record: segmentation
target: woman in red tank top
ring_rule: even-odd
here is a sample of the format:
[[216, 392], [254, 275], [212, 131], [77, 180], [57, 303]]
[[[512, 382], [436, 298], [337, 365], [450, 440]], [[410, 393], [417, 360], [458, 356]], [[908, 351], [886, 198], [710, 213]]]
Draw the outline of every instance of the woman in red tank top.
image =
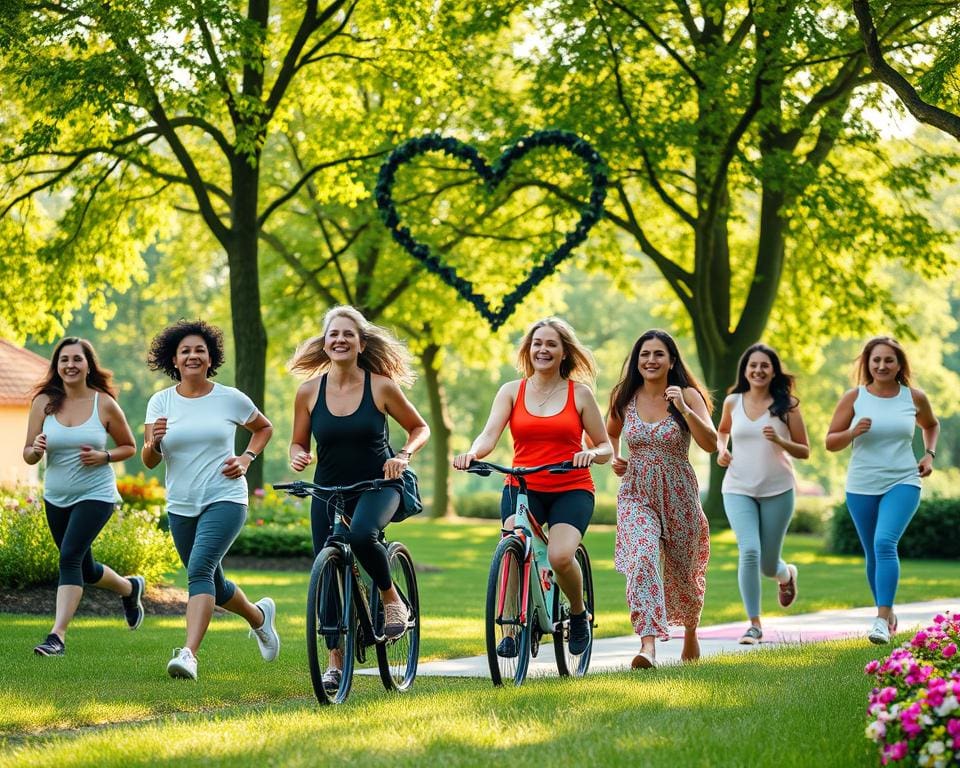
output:
[[[517, 368], [525, 377], [503, 385], [497, 393], [486, 425], [467, 453], [455, 457], [453, 467], [462, 470], [493, 451], [508, 423], [514, 444], [513, 466], [529, 466], [570, 461], [580, 469], [563, 474], [538, 473], [527, 478], [530, 511], [539, 524], [549, 526], [548, 557], [557, 582], [570, 601], [571, 615], [570, 653], [581, 653], [589, 643], [589, 622], [582, 596], [582, 577], [574, 555], [592, 516], [594, 505], [594, 488], [588, 467], [594, 463], [605, 463], [612, 457], [612, 449], [592, 387], [596, 372], [592, 355], [578, 340], [571, 326], [559, 318], [547, 318], [532, 325], [519, 346]], [[512, 528], [516, 481], [508, 477], [501, 500], [501, 516], [504, 528]], [[517, 654], [508, 637], [497, 648], [502, 657]], [[592, 447], [584, 446], [584, 433]]]

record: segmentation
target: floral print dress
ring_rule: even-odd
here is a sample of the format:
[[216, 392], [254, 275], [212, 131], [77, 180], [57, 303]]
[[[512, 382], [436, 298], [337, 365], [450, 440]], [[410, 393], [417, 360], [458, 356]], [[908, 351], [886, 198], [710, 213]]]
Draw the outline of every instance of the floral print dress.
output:
[[709, 527], [700, 502], [698, 483], [688, 457], [690, 433], [682, 429], [671, 415], [655, 423], [644, 422], [636, 412], [635, 401], [631, 400], [626, 409], [622, 436], [629, 449], [628, 466], [618, 493], [617, 529], [614, 559], [615, 568], [626, 576], [626, 598], [635, 632], [641, 636], [654, 635], [668, 640], [670, 625], [697, 626], [702, 610], [706, 583], [705, 574], [710, 552]]

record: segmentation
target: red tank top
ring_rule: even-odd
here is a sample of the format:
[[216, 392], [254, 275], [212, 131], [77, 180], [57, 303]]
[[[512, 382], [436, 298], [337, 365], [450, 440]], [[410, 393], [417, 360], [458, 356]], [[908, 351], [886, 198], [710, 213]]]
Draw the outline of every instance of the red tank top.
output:
[[[567, 396], [564, 408], [555, 415], [542, 417], [531, 414], [525, 407], [525, 391], [527, 379], [520, 381], [518, 394], [510, 416], [509, 424], [514, 446], [513, 466], [529, 467], [571, 460], [574, 454], [582, 450], [583, 425], [576, 406], [573, 381], [568, 381]], [[594, 492], [594, 486], [589, 469], [583, 468], [560, 474], [536, 473], [527, 477], [528, 489], [547, 492], [559, 492], [580, 489]], [[507, 476], [507, 484], [518, 485], [514, 478]]]

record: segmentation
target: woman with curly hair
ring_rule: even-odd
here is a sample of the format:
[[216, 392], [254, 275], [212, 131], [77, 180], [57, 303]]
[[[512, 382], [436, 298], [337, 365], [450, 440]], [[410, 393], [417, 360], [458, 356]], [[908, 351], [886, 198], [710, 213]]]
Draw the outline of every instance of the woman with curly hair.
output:
[[[136, 630], [143, 618], [141, 598], [146, 584], [141, 576], [123, 577], [95, 560], [90, 547], [108, 521], [119, 499], [115, 474], [109, 464], [130, 458], [136, 451], [133, 434], [117, 401], [110, 371], [100, 367], [94, 348], [86, 339], [66, 337], [55, 346], [46, 377], [34, 390], [23, 457], [28, 464], [36, 464], [46, 455], [43, 499], [49, 528], [60, 553], [55, 622], [45, 640], [33, 649], [38, 656], [62, 656], [65, 652], [65, 634], [79, 604], [85, 583], [120, 594], [127, 625]], [[107, 436], [113, 440], [115, 447], [107, 450]]]
[[[759, 343], [746, 348], [739, 361], [737, 378], [724, 402], [718, 432], [718, 465], [727, 468], [722, 485], [724, 508], [737, 540], [739, 552], [738, 577], [741, 595], [750, 624], [739, 642], [750, 645], [759, 643], [763, 637], [760, 616], [761, 574], [779, 582], [778, 599], [781, 606], [789, 607], [797, 597], [797, 567], [784, 562], [781, 556], [783, 541], [793, 513], [796, 483], [791, 458], [806, 459], [809, 455], [809, 444], [798, 401], [793, 394], [794, 377], [784, 372], [779, 355], [769, 346]], [[732, 436], [734, 453], [727, 447]]]
[[[898, 543], [919, 506], [922, 478], [932, 474], [940, 426], [925, 392], [912, 386], [910, 365], [903, 347], [894, 338], [882, 336], [869, 339], [859, 356], [857, 367], [859, 386], [846, 392], [837, 405], [826, 438], [826, 449], [839, 452], [852, 444], [852, 453], [846, 480], [846, 503], [865, 553], [867, 579], [877, 607], [877, 614], [867, 638], [874, 644], [887, 644], [898, 627], [893, 605], [900, 574]], [[918, 461], [913, 452], [912, 443], [917, 426], [921, 429], [924, 453]]]
[[[549, 527], [548, 558], [558, 584], [571, 603], [569, 651], [576, 656], [585, 652], [591, 643], [590, 617], [583, 599], [582, 576], [575, 555], [594, 512], [595, 490], [589, 467], [609, 461], [612, 450], [592, 387], [597, 373], [593, 356], [577, 337], [572, 327], [563, 320], [552, 316], [534, 323], [521, 340], [517, 354], [517, 369], [524, 377], [504, 384], [495, 396], [487, 423], [467, 453], [456, 456], [452, 465], [465, 471], [474, 460], [482, 458], [494, 450], [504, 429], [509, 425], [514, 447], [513, 466], [536, 466], [570, 461], [576, 469], [562, 474], [534, 473], [527, 480], [530, 512], [539, 524]], [[518, 482], [515, 478], [507, 477], [499, 506], [503, 528], [512, 529]], [[515, 657], [518, 651], [513, 636], [506, 635], [497, 646], [498, 656]]]
[[[631, 660], [634, 670], [656, 667], [655, 638], [669, 639], [669, 625], [684, 626], [682, 661], [694, 661], [701, 655], [697, 632], [703, 605], [710, 546], [708, 523], [701, 506], [697, 479], [688, 456], [691, 438], [707, 453], [716, 450], [717, 436], [710, 418], [711, 398], [682, 360], [675, 339], [663, 330], [652, 329], [640, 335], [624, 365], [623, 375], [611, 394], [607, 428], [614, 447], [613, 472], [622, 479], [617, 499], [617, 528], [614, 559], [615, 568], [626, 576], [627, 601], [632, 623], [641, 640], [640, 652]], [[625, 439], [629, 453], [627, 459], [620, 456], [620, 437]]]
[[[400, 389], [413, 383], [408, 349], [385, 329], [373, 324], [352, 306], [336, 306], [325, 314], [322, 333], [300, 344], [289, 364], [290, 370], [312, 376], [297, 389], [293, 429], [289, 453], [291, 469], [300, 473], [315, 460], [310, 451], [311, 435], [316, 442], [316, 463], [314, 482], [324, 486], [345, 485], [378, 478], [399, 479], [413, 456], [429, 439], [429, 427]], [[385, 618], [384, 634], [388, 637], [400, 637], [406, 630], [409, 613], [392, 581], [386, 550], [379, 539], [379, 533], [392, 520], [401, 503], [401, 492], [393, 486], [365, 492], [345, 501], [345, 513], [351, 517], [349, 544], [382, 596]], [[312, 499], [311, 521], [314, 555], [322, 549], [333, 527], [331, 499]], [[339, 652], [331, 648], [330, 667], [323, 676], [323, 684], [334, 691], [339, 685], [341, 673]], [[395, 455], [390, 446], [387, 416], [391, 417], [407, 432], [402, 448]]]
[[[245, 475], [250, 463], [263, 451], [272, 434], [272, 426], [247, 395], [234, 388], [210, 382], [224, 360], [223, 339], [220, 329], [203, 321], [181, 321], [162, 330], [152, 341], [148, 359], [150, 369], [168, 374], [177, 384], [154, 394], [148, 402], [142, 460], [149, 469], [165, 461], [166, 506], [171, 535], [188, 575], [187, 632], [184, 647], [176, 650], [166, 669], [171, 677], [197, 679], [197, 654], [216, 604], [246, 619], [264, 660], [271, 661], [278, 657], [280, 642], [275, 627], [275, 603], [268, 596], [252, 604], [238, 586], [224, 577], [221, 561], [242, 528], [247, 515], [248, 491]], [[236, 427], [242, 427], [252, 433], [247, 449], [239, 456], [233, 455]]]

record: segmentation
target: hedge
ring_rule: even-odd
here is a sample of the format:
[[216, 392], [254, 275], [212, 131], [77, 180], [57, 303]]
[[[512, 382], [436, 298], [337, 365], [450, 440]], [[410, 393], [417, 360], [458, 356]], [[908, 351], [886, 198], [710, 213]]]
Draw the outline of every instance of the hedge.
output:
[[[922, 500], [918, 509], [900, 541], [898, 550], [901, 557], [912, 559], [960, 559], [960, 498], [932, 498]], [[831, 551], [840, 554], [864, 554], [851, 518], [844, 502], [834, 506], [829, 533], [829, 546]]]
[[[19, 488], [11, 490], [0, 489], [0, 586], [18, 588], [39, 584], [52, 584], [58, 582], [59, 554], [49, 531], [40, 497], [32, 490]], [[177, 569], [180, 563], [171, 538], [158, 528], [158, 513], [156, 509], [136, 509], [121, 504], [93, 544], [94, 557], [121, 574], [142, 574], [150, 584], [159, 581], [168, 573]]]

